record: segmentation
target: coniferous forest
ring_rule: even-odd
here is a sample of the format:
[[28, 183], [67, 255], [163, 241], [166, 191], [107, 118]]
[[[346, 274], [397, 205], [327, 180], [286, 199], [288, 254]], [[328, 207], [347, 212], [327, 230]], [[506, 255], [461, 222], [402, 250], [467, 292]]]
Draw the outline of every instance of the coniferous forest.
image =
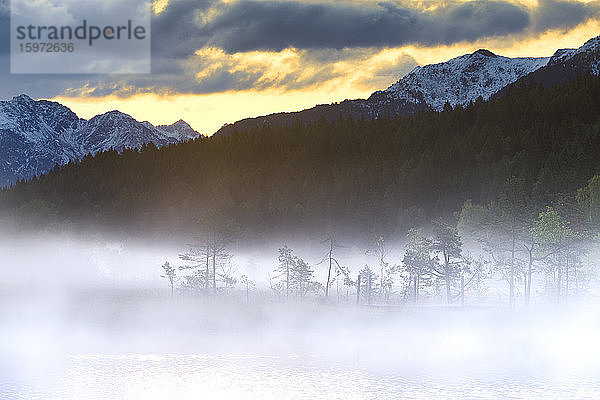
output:
[[447, 108], [442, 112], [424, 112], [405, 117], [365, 120], [339, 119], [336, 123], [320, 122], [274, 129], [265, 127], [224, 137], [202, 137], [194, 141], [158, 149], [151, 144], [138, 150], [110, 151], [56, 168], [46, 175], [18, 184], [1, 192], [2, 208], [19, 227], [69, 226], [76, 227], [95, 226], [130, 232], [193, 232], [203, 227], [234, 226], [243, 232], [268, 234], [283, 230], [310, 231], [332, 230], [365, 234], [406, 234], [409, 229], [428, 225], [436, 217], [450, 218], [460, 211], [466, 200], [483, 205], [499, 200], [508, 180], [519, 180], [528, 207], [538, 213], [548, 206], [570, 207], [569, 214], [575, 213], [576, 195], [600, 169], [600, 79], [592, 76], [581, 76], [567, 84], [546, 88], [534, 83], [514, 85], [502, 97], [486, 102], [480, 100], [465, 107]]

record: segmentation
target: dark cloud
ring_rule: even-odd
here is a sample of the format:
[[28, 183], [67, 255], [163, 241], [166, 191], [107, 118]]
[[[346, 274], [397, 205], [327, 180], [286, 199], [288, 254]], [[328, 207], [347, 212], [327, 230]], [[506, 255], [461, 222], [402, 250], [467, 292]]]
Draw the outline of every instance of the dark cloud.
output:
[[471, 41], [481, 38], [522, 32], [529, 26], [530, 18], [527, 10], [507, 2], [477, 0], [466, 3], [449, 4], [429, 11], [398, 5], [394, 3], [380, 3], [374, 6], [337, 3], [308, 4], [299, 2], [253, 1], [246, 0], [218, 5], [213, 18], [197, 30], [197, 37], [203, 44], [222, 48], [229, 52], [260, 50], [279, 50], [290, 47], [305, 49], [324, 48], [339, 49], [349, 47], [391, 47], [414, 43], [425, 45], [450, 44], [459, 41]]
[[410, 43], [416, 43], [426, 45], [451, 44], [461, 41], [473, 41], [481, 38], [503, 36], [522, 32], [527, 28], [530, 22], [530, 17], [526, 10], [510, 3], [491, 1], [471, 1], [471, 2], [441, 7], [432, 12], [421, 16], [418, 26], [413, 35], [409, 32], [396, 40], [403, 42], [394, 44], [395, 45]]
[[213, 17], [206, 23], [193, 28], [197, 44], [220, 47], [231, 53], [255, 50], [279, 50], [290, 47], [305, 49], [326, 48], [339, 49], [349, 47], [392, 47], [410, 44], [430, 45], [450, 44], [460, 41], [472, 41], [483, 38], [523, 33], [532, 28], [539, 31], [580, 23], [595, 13], [597, 6], [577, 2], [561, 1], [541, 2], [537, 8], [530, 9], [505, 1], [474, 0], [465, 3], [451, 2], [431, 10], [425, 10], [389, 2], [375, 5], [365, 5], [349, 3], [314, 3], [243, 0], [231, 3], [216, 3], [212, 5]]
[[382, 47], [395, 47], [410, 44], [430, 46], [518, 34], [536, 34], [552, 29], [568, 29], [597, 16], [600, 8], [598, 2], [584, 3], [579, 1], [557, 0], [541, 0], [536, 7], [528, 8], [507, 1], [497, 0], [474, 0], [466, 2], [445, 2], [442, 6], [426, 9], [411, 7], [405, 3], [383, 2], [372, 4], [333, 2], [320, 2], [242, 0], [226, 3], [214, 0], [193, 1], [189, 0], [172, 0], [164, 12], [157, 16], [153, 22], [153, 48], [155, 56], [182, 57], [193, 53], [196, 49], [208, 46], [221, 48], [230, 53], [264, 50], [278, 51], [290, 47], [301, 49], [332, 49]]
[[533, 17], [534, 31], [541, 32], [551, 29], [561, 29], [566, 31], [592, 18], [598, 18], [600, 11], [600, 5], [598, 1], [584, 3], [577, 1], [567, 1], [545, 0], [539, 2], [539, 6], [535, 10]]
[[170, 0], [169, 5], [158, 15], [152, 19], [152, 53], [162, 57], [174, 59], [186, 58], [194, 53], [195, 50], [203, 47], [205, 40], [200, 37], [199, 26], [202, 22], [198, 19], [202, 13], [219, 3], [211, 0]]
[[341, 61], [360, 60], [365, 60], [373, 55], [373, 48], [346, 48], [344, 49], [318, 49], [302, 50], [302, 54], [305, 59], [311, 62], [320, 63], [329, 63]]

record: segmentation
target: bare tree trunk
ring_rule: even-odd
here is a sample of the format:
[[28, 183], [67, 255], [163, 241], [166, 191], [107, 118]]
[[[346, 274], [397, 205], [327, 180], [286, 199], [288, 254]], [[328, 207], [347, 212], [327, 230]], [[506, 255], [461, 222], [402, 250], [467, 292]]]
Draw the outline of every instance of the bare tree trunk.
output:
[[418, 277], [416, 274], [413, 279], [414, 300], [414, 305], [417, 305], [418, 301]]
[[524, 298], [523, 300], [525, 305], [527, 304], [527, 300], [526, 297], [528, 287], [527, 286], [527, 272], [525, 271], [523, 271], [523, 292]]
[[332, 265], [332, 260], [333, 242], [333, 238], [330, 237], [330, 241], [329, 260], [329, 266], [327, 279], [326, 292], [325, 291], [326, 297], [328, 297], [330, 281]]
[[577, 268], [575, 268], [574, 270], [575, 290], [575, 294], [577, 298], [579, 295], [579, 280], [578, 276], [579, 276]]
[[371, 303], [371, 296], [372, 278], [372, 274], [369, 274], [368, 278], [367, 291], [367, 302], [369, 306]]
[[526, 299], [526, 303], [528, 306], [530, 302], [531, 290], [532, 277], [533, 255], [533, 242], [532, 245], [530, 249], [529, 250], [529, 258], [527, 276], [527, 280]]
[[565, 305], [568, 301], [569, 291], [569, 248], [567, 245], [566, 262], [566, 273], [565, 292]]
[[216, 287], [216, 252], [214, 249], [212, 257], [212, 273], [213, 273], [212, 277], [213, 293], [217, 294], [215, 293], [217, 292]]
[[557, 304], [560, 304], [561, 291], [562, 277], [562, 269], [560, 265], [560, 263], [558, 267], [557, 280]]
[[356, 303], [358, 306], [360, 302], [361, 282], [361, 276], [359, 273], [357, 280], [357, 294]]
[[464, 300], [465, 288], [464, 277], [465, 276], [461, 275], [461, 307], [464, 307]]
[[444, 250], [443, 254], [444, 258], [444, 275], [446, 290], [447, 304], [451, 304], [452, 299], [451, 298], [451, 288], [450, 273], [449, 256], [446, 255], [446, 251]]
[[515, 295], [514, 291], [515, 287], [514, 279], [515, 267], [515, 236], [514, 227], [513, 225], [512, 236], [511, 259], [510, 271], [509, 276], [509, 306], [512, 307], [515, 305], [515, 298], [514, 300]]
[[286, 259], [286, 298], [289, 298], [289, 279], [290, 273], [289, 260]]
[[210, 261], [209, 263], [210, 257], [210, 247], [208, 243], [206, 246], [206, 265], [205, 282], [205, 286], [206, 292], [208, 295], [209, 289], [209, 278], [210, 274], [209, 267]]
[[381, 282], [380, 287], [380, 291], [379, 295], [381, 300], [380, 301], [384, 299], [384, 268], [382, 263], [381, 270], [380, 280]]
[[451, 287], [449, 275], [447, 270], [445, 276], [446, 295], [447, 299], [447, 304], [451, 304]]

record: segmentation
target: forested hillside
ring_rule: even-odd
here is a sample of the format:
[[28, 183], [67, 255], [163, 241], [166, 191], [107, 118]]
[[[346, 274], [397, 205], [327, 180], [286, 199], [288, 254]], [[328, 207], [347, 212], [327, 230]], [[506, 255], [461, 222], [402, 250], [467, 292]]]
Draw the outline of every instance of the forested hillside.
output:
[[423, 112], [393, 119], [321, 121], [284, 128], [259, 128], [225, 137], [206, 138], [158, 149], [151, 145], [136, 151], [110, 151], [56, 168], [47, 175], [18, 184], [1, 192], [1, 207], [20, 227], [68, 223], [83, 226], [89, 224], [132, 231], [190, 232], [198, 229], [198, 223], [212, 225], [232, 224], [247, 232], [271, 233], [287, 229], [334, 229], [360, 233], [403, 233], [436, 217], [456, 213], [468, 198], [481, 205], [495, 199], [509, 177], [522, 179], [530, 203], [540, 209], [560, 199], [571, 198], [600, 168], [600, 79], [587, 74], [561, 86], [546, 88], [533, 83], [511, 86], [503, 97], [487, 102], [480, 101], [452, 110], [448, 105], [443, 112]]

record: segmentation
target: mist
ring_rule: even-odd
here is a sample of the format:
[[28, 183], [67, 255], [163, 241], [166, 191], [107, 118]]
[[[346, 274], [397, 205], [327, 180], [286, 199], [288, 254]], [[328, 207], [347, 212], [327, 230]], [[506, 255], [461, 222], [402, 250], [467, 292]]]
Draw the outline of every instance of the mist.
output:
[[[227, 246], [232, 253], [227, 262], [237, 282], [229, 288], [219, 281], [217, 293], [190, 290], [182, 285], [184, 275], [190, 273], [181, 257], [189, 248], [189, 242], [144, 243], [140, 241], [48, 234], [3, 238], [2, 252], [4, 263], [0, 293], [1, 342], [0, 347], [0, 398], [33, 398], [89, 399], [100, 398], [198, 398], [399, 398], [466, 397], [471, 398], [592, 397], [600, 389], [594, 377], [599, 370], [600, 350], [596, 339], [600, 333], [600, 316], [595, 289], [558, 304], [542, 294], [542, 281], [536, 282], [535, 300], [526, 308], [517, 295], [517, 307], [508, 307], [507, 288], [501, 279], [488, 276], [484, 281], [485, 291], [466, 294], [464, 304], [444, 304], [444, 298], [431, 287], [415, 306], [409, 297], [400, 296], [401, 278], [386, 301], [373, 295], [370, 304], [351, 287], [339, 289], [333, 281], [327, 298], [319, 290], [300, 297], [279, 293], [273, 282], [283, 239], [248, 249], [238, 243]], [[327, 241], [315, 240], [289, 245], [315, 269], [314, 281], [327, 280]], [[376, 271], [377, 258], [364, 249], [370, 244], [358, 242], [334, 248], [338, 264], [348, 265], [351, 276], [370, 263]], [[407, 242], [387, 243], [386, 260], [400, 263]], [[178, 278], [172, 294], [161, 265], [167, 261], [175, 266]], [[239, 280], [245, 274], [254, 284], [250, 291]]]

